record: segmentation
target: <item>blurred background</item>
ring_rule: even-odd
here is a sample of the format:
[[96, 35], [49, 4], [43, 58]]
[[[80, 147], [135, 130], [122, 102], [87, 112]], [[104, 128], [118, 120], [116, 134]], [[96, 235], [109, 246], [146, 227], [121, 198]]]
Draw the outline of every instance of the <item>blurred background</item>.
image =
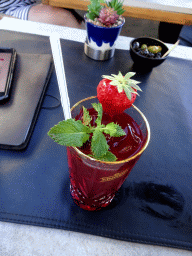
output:
[[[175, 43], [178, 39], [180, 32], [182, 28], [182, 25], [168, 23], [150, 20], [139, 19], [137, 18], [125, 17], [125, 23], [123, 27], [120, 35], [134, 38], [141, 37], [143, 36], [156, 38], [161, 40], [166, 43]], [[86, 12], [86, 11], [79, 10], [75, 10], [82, 18]], [[181, 44], [185, 45], [185, 43], [186, 42], [182, 43], [180, 39], [180, 44]], [[192, 46], [189, 42], [186, 45], [188, 46]], [[41, 3], [41, 0], [37, 0], [37, 3]], [[190, 33], [191, 33], [191, 28], [190, 31], [185, 34]]]
[[[143, 36], [149, 37], [153, 37], [161, 40], [165, 42], [166, 43], [175, 43], [177, 40], [182, 27], [181, 25], [165, 23], [151, 20], [138, 19], [138, 18], [125, 17], [125, 23], [123, 27], [120, 35], [135, 38]], [[86, 11], [79, 10], [75, 10], [82, 18], [86, 12]], [[41, 0], [36, 0], [37, 3], [41, 3]]]

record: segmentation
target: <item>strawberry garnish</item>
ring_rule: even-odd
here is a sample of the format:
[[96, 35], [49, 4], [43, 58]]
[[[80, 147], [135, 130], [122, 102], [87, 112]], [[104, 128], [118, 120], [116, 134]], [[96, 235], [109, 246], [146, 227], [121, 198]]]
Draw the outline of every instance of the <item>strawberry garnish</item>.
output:
[[137, 90], [141, 90], [139, 86], [137, 84], [141, 82], [139, 82], [130, 78], [136, 74], [133, 72], [129, 72], [124, 77], [120, 71], [118, 75], [116, 75], [112, 74], [111, 76], [107, 76], [105, 75], [101, 77], [105, 78], [101, 80], [97, 88], [97, 97], [99, 101], [102, 105], [104, 112], [108, 113], [111, 116], [122, 113], [124, 110], [131, 107], [136, 98], [136, 95], [138, 95]]

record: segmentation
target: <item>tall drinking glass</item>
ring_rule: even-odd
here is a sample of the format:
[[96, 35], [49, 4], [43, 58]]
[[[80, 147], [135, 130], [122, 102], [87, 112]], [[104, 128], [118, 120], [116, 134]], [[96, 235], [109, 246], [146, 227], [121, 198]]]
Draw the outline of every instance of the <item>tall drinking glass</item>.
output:
[[[137, 107], [133, 106], [125, 111], [129, 116], [131, 116], [138, 125], [142, 133], [142, 141], [140, 149], [128, 158], [120, 161], [112, 162], [106, 162], [95, 159], [85, 154], [75, 147], [67, 147], [68, 160], [70, 179], [70, 190], [72, 197], [77, 205], [86, 210], [93, 211], [98, 210], [109, 205], [113, 199], [116, 193], [120, 188], [134, 166], [139, 159], [144, 150], [147, 148], [150, 138], [150, 128], [148, 122], [146, 118], [140, 110]], [[77, 103], [73, 106], [71, 110], [72, 118], [75, 118], [80, 112], [83, 106], [87, 108], [87, 109], [92, 108], [91, 104], [95, 102], [98, 103], [98, 99], [94, 96], [82, 100]]]

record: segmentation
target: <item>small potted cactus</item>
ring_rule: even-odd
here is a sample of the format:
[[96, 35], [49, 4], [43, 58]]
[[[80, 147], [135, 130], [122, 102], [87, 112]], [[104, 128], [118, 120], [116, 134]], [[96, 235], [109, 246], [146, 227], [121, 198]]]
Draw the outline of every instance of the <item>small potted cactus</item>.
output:
[[[89, 0], [92, 2], [88, 6], [88, 12], [84, 15], [86, 25], [87, 35], [86, 43], [91, 49], [96, 51], [100, 51], [103, 57], [104, 52], [109, 52], [111, 53], [104, 57], [104, 59], [108, 59], [114, 55], [115, 43], [121, 31], [123, 24], [124, 26], [125, 20], [122, 14], [124, 13], [123, 4], [122, 0], [109, 0], [111, 1], [103, 0]], [[96, 55], [96, 60], [98, 57]]]

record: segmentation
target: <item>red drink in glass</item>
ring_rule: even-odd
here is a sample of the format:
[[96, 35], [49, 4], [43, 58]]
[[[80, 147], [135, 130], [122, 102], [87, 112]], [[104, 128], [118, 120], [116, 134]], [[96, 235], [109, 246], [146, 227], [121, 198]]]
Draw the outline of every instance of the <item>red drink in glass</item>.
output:
[[[86, 154], [90, 154], [90, 146], [88, 141], [81, 149], [74, 147], [67, 147], [69, 171], [70, 175], [70, 186], [71, 194], [76, 204], [80, 206], [83, 209], [91, 211], [98, 210], [110, 204], [116, 193], [119, 189], [138, 160], [142, 153], [146, 148], [150, 139], [150, 129], [147, 120], [140, 110], [134, 106], [133, 106], [120, 115], [116, 116], [111, 119], [107, 114], [103, 115], [102, 123], [106, 124], [112, 121], [119, 124], [127, 134], [125, 136], [112, 138], [106, 136], [111, 152], [116, 155], [118, 161], [112, 162], [106, 162], [94, 159]], [[93, 109], [91, 103], [98, 102], [97, 97], [90, 97], [79, 102], [71, 109], [72, 118], [81, 119], [82, 106], [86, 107], [95, 121], [96, 117]]]

